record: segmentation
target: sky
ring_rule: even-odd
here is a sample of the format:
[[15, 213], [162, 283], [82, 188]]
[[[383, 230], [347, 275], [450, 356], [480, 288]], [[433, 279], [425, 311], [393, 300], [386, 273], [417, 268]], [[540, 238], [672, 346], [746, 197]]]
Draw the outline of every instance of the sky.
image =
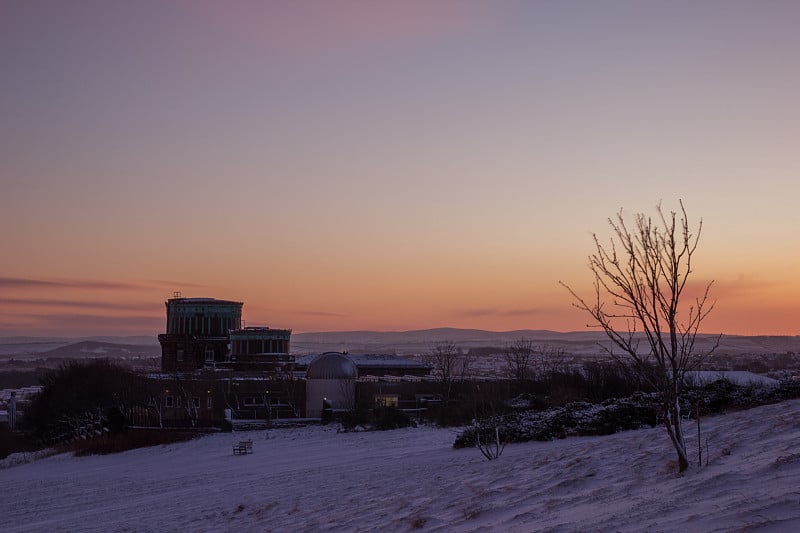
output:
[[620, 211], [654, 213], [659, 202], [669, 211], [682, 199], [693, 224], [704, 221], [692, 277], [699, 285], [712, 280], [715, 308], [702, 330], [730, 334], [796, 335], [800, 324], [800, 236], [800, 124], [799, 3], [790, 1], [403, 1], [73, 1], [4, 0], [0, 12], [0, 335], [153, 335], [164, 331], [164, 301], [175, 294], [243, 301], [245, 323], [304, 331], [462, 328], [584, 330], [589, 319], [574, 308], [561, 280], [581, 292], [591, 287], [587, 257], [593, 250], [592, 234], [610, 236], [607, 219]]

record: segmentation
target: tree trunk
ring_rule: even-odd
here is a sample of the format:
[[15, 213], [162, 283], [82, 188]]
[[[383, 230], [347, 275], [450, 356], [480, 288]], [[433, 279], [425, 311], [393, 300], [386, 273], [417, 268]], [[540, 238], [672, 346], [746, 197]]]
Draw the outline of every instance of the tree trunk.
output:
[[678, 398], [672, 398], [666, 403], [667, 411], [665, 414], [665, 423], [667, 431], [678, 456], [678, 464], [679, 472], [683, 472], [688, 469], [689, 464], [683, 432], [682, 428], [680, 412], [680, 403]]

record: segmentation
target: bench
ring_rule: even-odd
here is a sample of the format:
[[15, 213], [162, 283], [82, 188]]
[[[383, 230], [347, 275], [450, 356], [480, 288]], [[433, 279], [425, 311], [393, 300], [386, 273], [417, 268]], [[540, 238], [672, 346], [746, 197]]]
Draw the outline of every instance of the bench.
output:
[[252, 440], [248, 439], [249, 440], [243, 440], [238, 443], [233, 445], [233, 455], [242, 455], [249, 454], [253, 453], [253, 444]]

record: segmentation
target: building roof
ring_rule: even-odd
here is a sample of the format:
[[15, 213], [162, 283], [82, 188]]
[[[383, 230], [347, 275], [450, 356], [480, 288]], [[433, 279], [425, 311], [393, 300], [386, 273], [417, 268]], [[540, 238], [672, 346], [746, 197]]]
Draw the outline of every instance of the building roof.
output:
[[307, 379], [353, 379], [357, 377], [358, 373], [356, 365], [352, 359], [346, 354], [335, 352], [327, 352], [316, 357], [308, 364]]
[[405, 368], [426, 368], [429, 366], [416, 360], [405, 358], [391, 354], [355, 354], [349, 355], [358, 367], [382, 367]]
[[429, 365], [413, 360], [389, 354], [353, 354], [334, 352], [328, 352], [318, 355], [303, 356], [296, 359], [297, 367], [307, 366], [307, 378], [312, 379], [348, 379], [357, 377], [360, 372], [362, 373], [366, 370], [381, 368], [386, 369], [410, 370], [415, 369], [430, 369]]
[[221, 300], [209, 297], [189, 298], [171, 298], [165, 303], [168, 305], [194, 305], [201, 304], [224, 305], [230, 305], [243, 306], [243, 302], [239, 302], [226, 300]]
[[247, 327], [229, 331], [231, 337], [238, 336], [256, 337], [263, 335], [286, 335], [291, 333], [291, 329], [275, 329], [267, 327], [260, 327], [249, 326]]

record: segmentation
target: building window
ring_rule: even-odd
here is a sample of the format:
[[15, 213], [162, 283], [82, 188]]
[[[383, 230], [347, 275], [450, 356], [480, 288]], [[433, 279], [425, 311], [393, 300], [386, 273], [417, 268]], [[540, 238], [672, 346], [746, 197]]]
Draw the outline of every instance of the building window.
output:
[[197, 409], [199, 409], [201, 404], [199, 396], [195, 396], [193, 397], [192, 398], [192, 406]]
[[259, 398], [255, 397], [245, 397], [243, 400], [243, 404], [246, 406], [250, 406], [263, 405], [263, 403]]
[[213, 348], [211, 347], [206, 347], [205, 354], [205, 361], [208, 362], [214, 362], [215, 358], [215, 353]]
[[177, 349], [176, 356], [176, 360], [180, 362], [184, 360], [184, 350], [182, 349]]
[[375, 407], [398, 407], [399, 399], [398, 395], [375, 395]]
[[174, 407], [174, 397], [172, 396], [166, 396], [165, 399], [165, 407], [170, 408]]
[[208, 409], [212, 409], [212, 397], [208, 395], [206, 403], [206, 408]]

